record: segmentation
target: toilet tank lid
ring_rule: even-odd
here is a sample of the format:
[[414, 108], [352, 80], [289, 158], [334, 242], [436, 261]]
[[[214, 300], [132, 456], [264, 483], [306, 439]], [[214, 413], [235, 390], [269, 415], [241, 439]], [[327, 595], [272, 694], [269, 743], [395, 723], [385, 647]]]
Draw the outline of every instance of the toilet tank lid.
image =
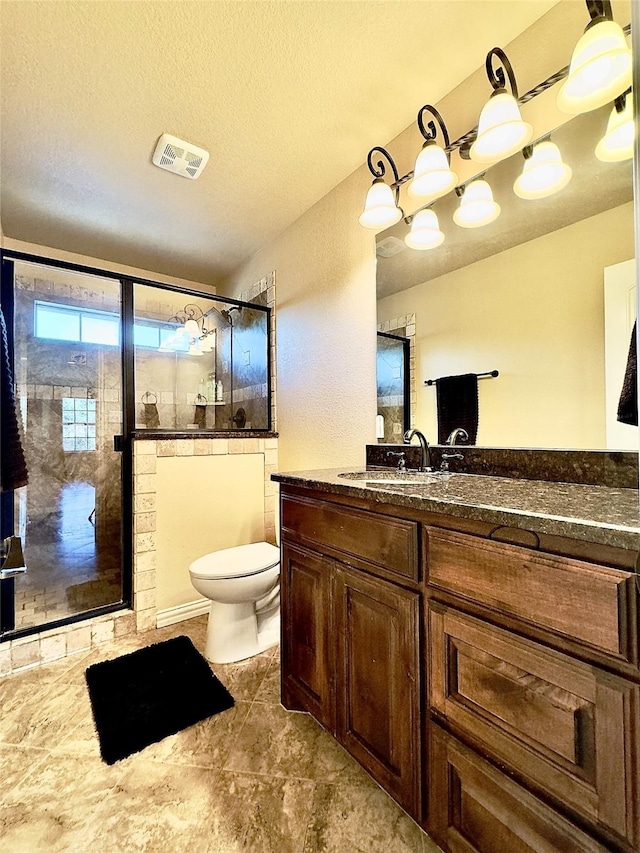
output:
[[280, 555], [279, 548], [267, 542], [259, 542], [216, 551], [205, 555], [192, 562], [189, 568], [191, 575], [202, 578], [219, 578], [240, 577], [253, 574], [274, 567], [279, 563]]

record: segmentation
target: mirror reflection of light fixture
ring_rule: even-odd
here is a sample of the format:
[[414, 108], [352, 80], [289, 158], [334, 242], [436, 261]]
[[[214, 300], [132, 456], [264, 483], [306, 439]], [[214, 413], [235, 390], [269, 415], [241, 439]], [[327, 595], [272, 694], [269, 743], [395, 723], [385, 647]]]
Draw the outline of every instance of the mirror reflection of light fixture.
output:
[[568, 77], [558, 93], [557, 105], [564, 113], [575, 114], [590, 111], [613, 101], [623, 91], [631, 86], [632, 74], [632, 56], [622, 29], [613, 19], [610, 0], [586, 0], [591, 20], [573, 51]]
[[453, 220], [458, 226], [466, 228], [474, 228], [486, 225], [497, 219], [502, 209], [494, 200], [490, 185], [481, 178], [472, 181], [461, 190], [456, 189], [456, 192], [461, 192], [461, 199], [460, 204], [453, 215]]
[[380, 147], [374, 147], [368, 153], [368, 168], [375, 178], [367, 194], [364, 209], [359, 218], [359, 223], [364, 227], [379, 230], [389, 227], [399, 221], [403, 216], [402, 210], [398, 207], [399, 193], [399, 187], [395, 185], [395, 192], [383, 179], [387, 168], [381, 159], [374, 166], [373, 159], [374, 152], [379, 152], [389, 161], [396, 183], [399, 177], [394, 161], [386, 150]]
[[605, 135], [596, 146], [595, 153], [597, 158], [604, 162], [618, 162], [632, 158], [635, 138], [635, 126], [633, 114], [633, 101], [630, 89], [615, 99], [613, 108], [609, 118]]
[[543, 140], [535, 145], [526, 147], [523, 152], [525, 159], [522, 173], [516, 180], [513, 186], [515, 194], [522, 199], [533, 200], [551, 196], [567, 186], [572, 176], [572, 169], [562, 161], [562, 157], [558, 146], [549, 140]]
[[[523, 148], [533, 137], [533, 127], [528, 123], [523, 121], [517, 100], [518, 92], [515, 76], [511, 65], [504, 51], [497, 46], [488, 53], [485, 64], [488, 78], [494, 90], [492, 94], [482, 110], [479, 118], [477, 136], [470, 148], [469, 155], [473, 161], [485, 164], [493, 163], [510, 156]], [[492, 60], [495, 56], [502, 63], [494, 72]], [[512, 93], [507, 92], [505, 85], [506, 81], [505, 70], [510, 82]]]
[[[431, 105], [425, 105], [420, 110], [417, 117], [418, 126], [422, 135], [426, 140], [415, 162], [413, 179], [408, 187], [408, 193], [410, 197], [434, 200], [443, 196], [455, 187], [458, 182], [458, 175], [450, 168], [450, 156], [446, 151], [450, 143], [448, 132], [440, 113]], [[432, 119], [425, 128], [423, 117], [425, 111], [430, 112], [438, 122], [444, 139], [444, 148], [437, 144], [436, 139], [437, 132], [435, 123]]]
[[411, 229], [405, 237], [405, 243], [411, 248], [418, 250], [427, 250], [435, 248], [442, 244], [445, 238], [444, 234], [440, 229], [437, 215], [432, 209], [423, 209], [414, 214], [411, 220]]

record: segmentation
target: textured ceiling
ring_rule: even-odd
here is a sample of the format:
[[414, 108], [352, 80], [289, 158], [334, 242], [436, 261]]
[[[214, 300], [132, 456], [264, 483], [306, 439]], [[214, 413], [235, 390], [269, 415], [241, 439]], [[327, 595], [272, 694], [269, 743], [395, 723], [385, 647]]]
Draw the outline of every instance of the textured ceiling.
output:
[[[0, 215], [5, 236], [214, 285], [284, 229], [364, 162], [370, 146], [386, 143], [414, 121], [418, 108], [427, 101], [434, 103], [484, 63], [486, 52], [496, 44], [505, 45], [554, 5], [558, 0], [405, 0], [401, 2], [346, 2], [297, 0], [260, 2], [118, 0], [29, 2], [2, 0], [0, 7], [1, 65], [1, 158]], [[158, 169], [150, 162], [158, 138], [165, 131], [208, 150], [212, 156], [202, 176], [194, 182]]]

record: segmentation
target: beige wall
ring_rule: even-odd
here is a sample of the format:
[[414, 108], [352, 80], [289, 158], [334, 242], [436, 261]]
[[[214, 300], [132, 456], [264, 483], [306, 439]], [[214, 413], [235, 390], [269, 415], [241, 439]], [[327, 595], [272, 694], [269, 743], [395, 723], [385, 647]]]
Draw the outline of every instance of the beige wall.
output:
[[243, 454], [234, 456], [159, 457], [157, 461], [156, 476], [156, 511], [157, 607], [160, 611], [202, 598], [190, 582], [188, 567], [193, 560], [211, 551], [264, 540], [264, 454]]
[[272, 270], [276, 271], [277, 313], [276, 322], [277, 382], [276, 391], [281, 471], [364, 464], [364, 444], [374, 440], [376, 405], [375, 367], [376, 323], [374, 237], [357, 224], [370, 178], [362, 168], [325, 197], [269, 246], [255, 255], [226, 285], [223, 292], [233, 296]]
[[416, 312], [417, 423], [431, 442], [437, 439], [436, 388], [423, 386], [424, 379], [454, 374], [499, 369], [499, 378], [479, 381], [479, 445], [506, 446], [605, 448], [605, 435], [603, 267], [633, 258], [632, 202], [379, 301], [378, 314], [380, 322]]

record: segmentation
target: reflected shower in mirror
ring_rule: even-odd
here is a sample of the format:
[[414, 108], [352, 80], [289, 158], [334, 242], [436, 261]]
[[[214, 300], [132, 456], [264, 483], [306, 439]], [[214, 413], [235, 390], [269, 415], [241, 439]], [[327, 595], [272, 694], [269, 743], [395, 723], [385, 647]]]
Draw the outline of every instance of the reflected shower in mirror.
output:
[[602, 163], [593, 152], [606, 127], [612, 109], [605, 107], [573, 118], [550, 135], [573, 173], [570, 183], [554, 196], [530, 201], [515, 196], [513, 185], [523, 168], [523, 154], [517, 154], [488, 169], [485, 174], [503, 211], [497, 220], [483, 228], [459, 229], [451, 220], [458, 200], [454, 192], [432, 204], [446, 238], [440, 247], [422, 252], [407, 248], [403, 239], [409, 227], [402, 221], [377, 236], [378, 330], [392, 328], [399, 318], [415, 312], [415, 353], [417, 397], [413, 418], [430, 440], [437, 435], [436, 389], [423, 385], [426, 379], [498, 369], [499, 378], [479, 384], [479, 424], [477, 444], [492, 447], [638, 449], [638, 427], [617, 424], [615, 411], [622, 384], [635, 310], [635, 284], [632, 161]]

